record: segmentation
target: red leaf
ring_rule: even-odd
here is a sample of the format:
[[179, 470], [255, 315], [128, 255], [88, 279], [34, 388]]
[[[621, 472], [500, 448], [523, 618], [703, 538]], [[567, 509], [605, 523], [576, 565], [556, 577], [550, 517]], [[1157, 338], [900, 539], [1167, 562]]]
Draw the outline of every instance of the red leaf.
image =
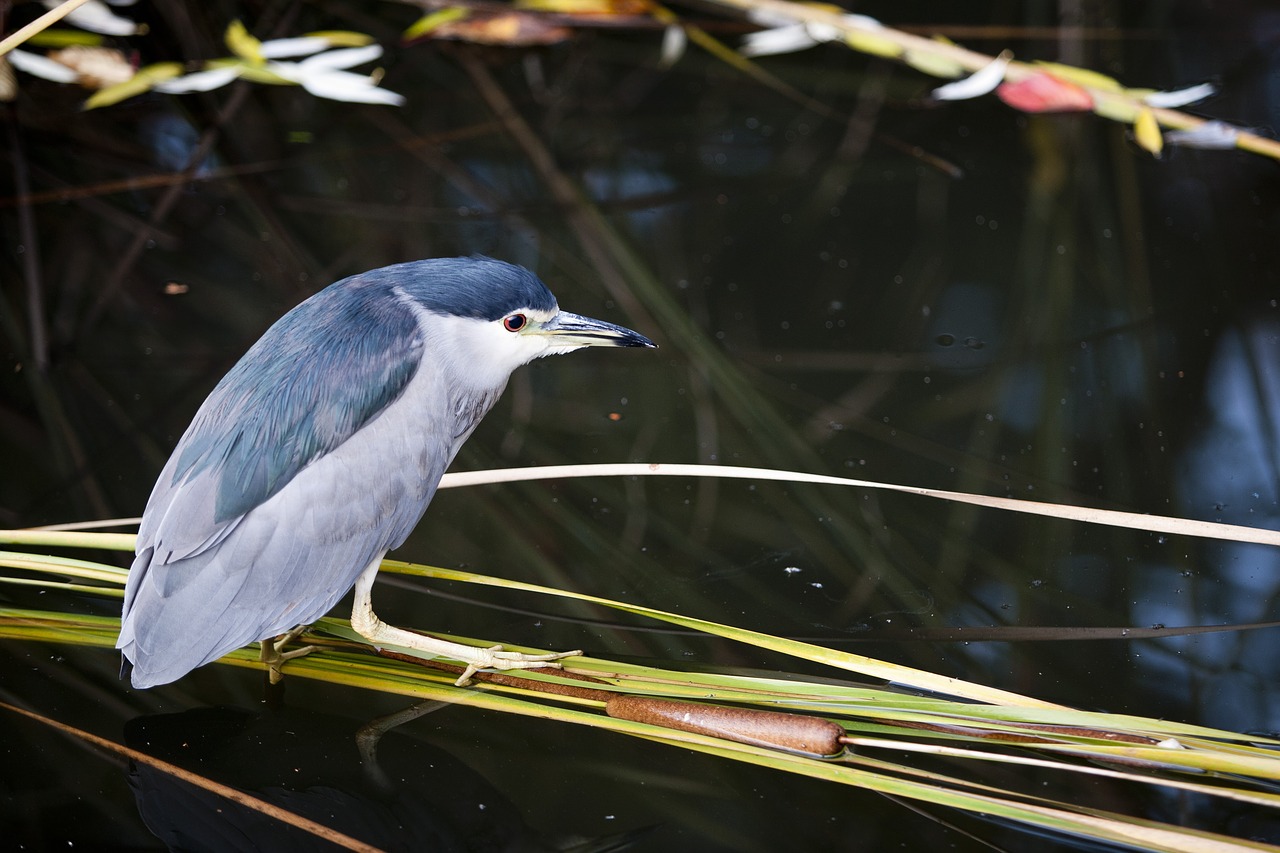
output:
[[1017, 82], [1001, 84], [996, 91], [997, 96], [1011, 107], [1030, 113], [1092, 110], [1093, 101], [1089, 93], [1080, 86], [1060, 79], [1044, 72], [1040, 72]]

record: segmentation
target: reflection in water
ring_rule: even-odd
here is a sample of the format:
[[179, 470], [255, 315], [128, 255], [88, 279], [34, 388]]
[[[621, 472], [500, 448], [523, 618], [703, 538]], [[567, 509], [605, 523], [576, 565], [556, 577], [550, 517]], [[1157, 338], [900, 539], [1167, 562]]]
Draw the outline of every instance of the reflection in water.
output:
[[[127, 745], [215, 781], [232, 786], [276, 806], [384, 850], [425, 851], [550, 851], [567, 847], [541, 835], [524, 823], [518, 808], [478, 774], [441, 749], [413, 738], [391, 734], [378, 754], [376, 768], [362, 764], [350, 721], [314, 713], [295, 713], [285, 709], [259, 713], [233, 707], [212, 707], [134, 718], [126, 727]], [[142, 820], [173, 851], [275, 851], [339, 849], [303, 830], [143, 764], [131, 762], [130, 781]], [[574, 850], [624, 850], [624, 839], [612, 838], [589, 843], [573, 842]]]
[[[1270, 529], [1280, 528], [1280, 455], [1280, 320], [1259, 320], [1224, 331], [1217, 341], [1206, 374], [1203, 423], [1184, 452], [1179, 469], [1179, 503], [1186, 516]], [[1264, 546], [1236, 543], [1201, 544], [1205, 562], [1218, 568], [1209, 578], [1199, 578], [1201, 564], [1181, 572], [1171, 565], [1149, 576], [1152, 582], [1136, 596], [1134, 611], [1143, 622], [1170, 624], [1203, 624], [1223, 620], [1223, 613], [1240, 622], [1275, 620], [1280, 586], [1280, 553]], [[1156, 655], [1146, 666], [1157, 668], [1174, 690], [1197, 689], [1209, 723], [1246, 719], [1280, 720], [1280, 656], [1275, 655], [1276, 629], [1180, 639], [1168, 645], [1180, 659]], [[1221, 669], [1219, 663], [1228, 660], [1248, 661], [1248, 668]], [[1199, 670], [1208, 674], [1199, 684], [1195, 674]]]

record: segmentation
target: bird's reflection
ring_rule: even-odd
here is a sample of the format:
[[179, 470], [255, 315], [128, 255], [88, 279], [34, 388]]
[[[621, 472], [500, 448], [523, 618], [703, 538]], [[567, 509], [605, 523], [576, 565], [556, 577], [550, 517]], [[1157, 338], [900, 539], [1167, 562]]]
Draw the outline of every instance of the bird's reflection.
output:
[[[382, 850], [472, 851], [620, 850], [629, 845], [627, 838], [567, 841], [545, 838], [525, 824], [518, 809], [481, 776], [440, 748], [396, 733], [389, 734], [374, 754], [367, 733], [358, 748], [351, 720], [287, 708], [261, 713], [234, 707], [213, 707], [136, 718], [126, 725], [125, 738], [130, 747], [242, 792]], [[306, 851], [340, 849], [340, 845], [137, 760], [130, 765], [130, 783], [144, 824], [173, 851]]]

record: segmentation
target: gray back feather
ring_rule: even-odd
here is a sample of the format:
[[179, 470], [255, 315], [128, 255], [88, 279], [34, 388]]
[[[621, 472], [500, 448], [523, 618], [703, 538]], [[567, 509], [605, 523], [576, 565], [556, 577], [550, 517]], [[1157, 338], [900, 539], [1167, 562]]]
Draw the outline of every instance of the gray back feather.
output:
[[440, 370], [419, 369], [431, 356], [429, 314], [448, 314], [492, 320], [521, 307], [555, 309], [555, 299], [532, 273], [497, 261], [476, 258], [423, 261], [384, 268], [348, 278], [311, 297], [272, 326], [209, 395], [167, 463], [150, 498], [139, 533], [135, 561], [127, 583], [119, 646], [133, 663], [136, 687], [164, 683], [247, 643], [314, 620], [333, 606], [367, 565], [401, 543], [419, 519], [458, 448], [497, 399], [503, 388], [471, 389], [462, 399]]
[[247, 512], [279, 491], [307, 464], [341, 444], [402, 392], [418, 365], [424, 343], [410, 309], [401, 303], [379, 298], [379, 282], [363, 282], [358, 276], [323, 291], [277, 321], [215, 388], [183, 438], [168, 485], [172, 487], [205, 474], [217, 479], [214, 521], [220, 525]]

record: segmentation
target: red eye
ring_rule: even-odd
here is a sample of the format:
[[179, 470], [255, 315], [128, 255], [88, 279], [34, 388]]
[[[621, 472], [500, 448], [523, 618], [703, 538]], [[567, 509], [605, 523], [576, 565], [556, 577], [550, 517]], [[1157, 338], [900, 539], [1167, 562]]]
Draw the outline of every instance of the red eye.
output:
[[525, 326], [527, 322], [526, 316], [522, 314], [514, 314], [503, 318], [503, 325], [506, 330], [512, 332], [517, 332]]

